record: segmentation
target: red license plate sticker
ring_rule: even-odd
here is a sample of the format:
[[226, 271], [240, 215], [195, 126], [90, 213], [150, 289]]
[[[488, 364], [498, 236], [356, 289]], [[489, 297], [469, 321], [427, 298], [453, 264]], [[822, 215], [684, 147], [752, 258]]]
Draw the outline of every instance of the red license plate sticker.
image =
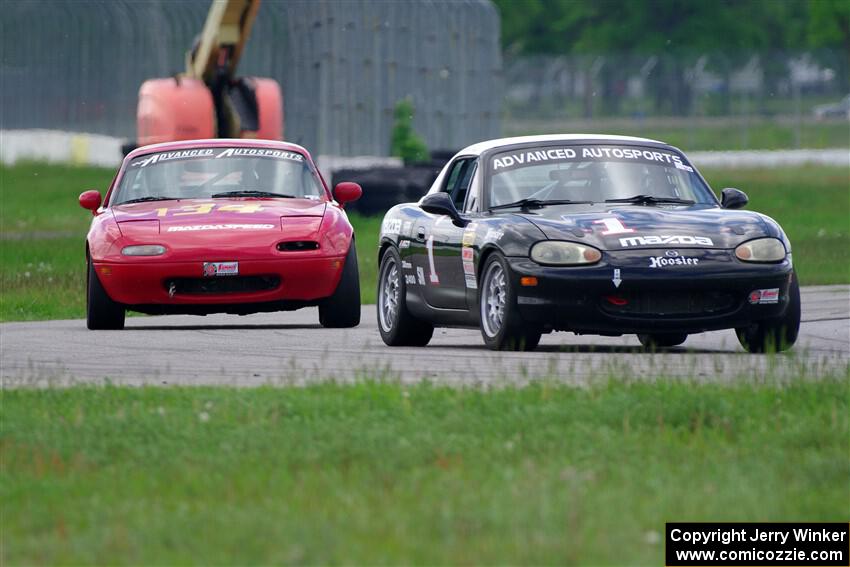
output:
[[203, 265], [203, 274], [205, 277], [224, 276], [231, 276], [238, 275], [239, 271], [238, 266], [238, 262], [234, 261], [232, 262], [205, 262]]

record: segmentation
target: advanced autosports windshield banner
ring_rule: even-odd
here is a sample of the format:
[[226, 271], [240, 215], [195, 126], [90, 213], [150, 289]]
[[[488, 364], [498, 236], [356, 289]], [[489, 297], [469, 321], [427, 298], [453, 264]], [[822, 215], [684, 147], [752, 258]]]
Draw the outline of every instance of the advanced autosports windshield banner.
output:
[[629, 146], [625, 147], [589, 145], [582, 146], [530, 148], [497, 154], [492, 160], [492, 169], [494, 174], [519, 168], [540, 165], [545, 163], [574, 162], [608, 162], [612, 161], [627, 162], [639, 162], [657, 165], [671, 165], [691, 173], [694, 169], [683, 161], [682, 156], [667, 151]]
[[139, 167], [143, 168], [158, 163], [169, 161], [209, 158], [216, 159], [234, 157], [246, 157], [280, 159], [300, 162], [304, 162], [304, 156], [300, 153], [283, 150], [264, 148], [197, 148], [185, 150], [179, 150], [146, 155], [137, 160], [130, 163], [129, 167], [134, 168]]
[[691, 566], [846, 566], [850, 565], [850, 524], [846, 523], [666, 523], [665, 562], [666, 567]]

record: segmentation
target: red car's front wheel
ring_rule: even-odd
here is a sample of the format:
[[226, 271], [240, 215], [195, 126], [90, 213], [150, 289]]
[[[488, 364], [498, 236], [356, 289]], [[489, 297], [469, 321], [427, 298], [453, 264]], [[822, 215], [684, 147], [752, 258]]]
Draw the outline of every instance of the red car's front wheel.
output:
[[123, 305], [112, 300], [106, 292], [101, 283], [91, 260], [88, 260], [87, 289], [87, 328], [91, 330], [120, 330], [124, 328], [125, 320], [125, 310]]
[[361, 313], [359, 278], [359, 272], [355, 245], [352, 239], [345, 261], [340, 281], [333, 295], [319, 304], [319, 319], [322, 326], [328, 328], [347, 328], [359, 325]]

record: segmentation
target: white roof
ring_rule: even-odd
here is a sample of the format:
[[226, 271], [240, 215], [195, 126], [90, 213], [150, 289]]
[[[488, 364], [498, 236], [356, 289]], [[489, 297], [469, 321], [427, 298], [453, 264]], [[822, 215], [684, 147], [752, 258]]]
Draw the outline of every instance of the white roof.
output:
[[460, 151], [457, 155], [479, 155], [485, 151], [503, 146], [526, 143], [536, 143], [565, 141], [589, 140], [601, 142], [610, 141], [614, 142], [621, 141], [637, 142], [664, 143], [659, 141], [645, 138], [626, 136], [591, 134], [554, 134], [552, 135], [543, 135], [512, 137], [489, 140], [477, 143], [469, 146]]

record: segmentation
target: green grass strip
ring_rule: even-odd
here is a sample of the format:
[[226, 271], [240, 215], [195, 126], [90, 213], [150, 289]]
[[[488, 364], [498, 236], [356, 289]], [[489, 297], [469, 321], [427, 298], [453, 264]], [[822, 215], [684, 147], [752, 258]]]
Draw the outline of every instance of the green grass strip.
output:
[[808, 382], [803, 376], [785, 386], [744, 383], [733, 387], [670, 381], [628, 384], [616, 381], [584, 389], [542, 383], [492, 391], [376, 382], [277, 389], [80, 387], [61, 389], [1, 391], [2, 431], [0, 440], [3, 564], [213, 564], [217, 563], [422, 564], [662, 564], [665, 521], [844, 521], [850, 514], [850, 417], [847, 377]]

